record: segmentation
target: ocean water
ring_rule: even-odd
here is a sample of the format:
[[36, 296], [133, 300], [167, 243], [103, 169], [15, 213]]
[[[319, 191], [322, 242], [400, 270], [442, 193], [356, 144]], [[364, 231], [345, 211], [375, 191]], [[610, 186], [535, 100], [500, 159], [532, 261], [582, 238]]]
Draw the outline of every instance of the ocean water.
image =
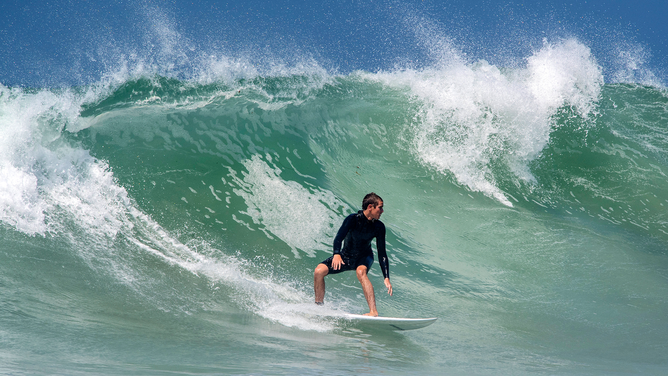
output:
[[[0, 94], [0, 373], [13, 375], [310, 374], [360, 374], [589, 375], [664, 374], [668, 369], [668, 214], [668, 98], [660, 68], [654, 70], [637, 44], [611, 63], [603, 48], [585, 36], [531, 35], [540, 42], [495, 60], [467, 52], [476, 48], [456, 43], [436, 20], [403, 12], [404, 26], [422, 43], [390, 66], [373, 69], [334, 69], [323, 56], [231, 53], [208, 50], [178, 33], [179, 12], [147, 7], [159, 41], [153, 50], [97, 51], [109, 60], [89, 59], [81, 74], [63, 73], [58, 85], [7, 75]], [[381, 332], [350, 326], [342, 314], [366, 312], [366, 302], [353, 272], [327, 277], [326, 306], [313, 305], [312, 274], [316, 265], [331, 254], [332, 239], [346, 215], [359, 209], [363, 195], [373, 190], [384, 198], [393, 297], [386, 295], [377, 263], [370, 272], [381, 316], [439, 317], [434, 326], [409, 332]], [[499, 41], [507, 53], [511, 40]]]

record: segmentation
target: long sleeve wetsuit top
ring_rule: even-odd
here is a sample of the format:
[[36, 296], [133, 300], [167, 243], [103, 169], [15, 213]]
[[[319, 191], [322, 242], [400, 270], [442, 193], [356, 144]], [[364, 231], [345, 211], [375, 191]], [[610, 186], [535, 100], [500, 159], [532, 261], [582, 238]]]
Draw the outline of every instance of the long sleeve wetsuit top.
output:
[[371, 245], [372, 238], [376, 238], [376, 243], [379, 262], [384, 278], [389, 278], [389, 265], [386, 250], [385, 238], [386, 232], [384, 224], [379, 220], [368, 220], [361, 210], [357, 213], [351, 214], [345, 219], [334, 240], [334, 254], [339, 254], [345, 263], [353, 263], [363, 257], [373, 256]]

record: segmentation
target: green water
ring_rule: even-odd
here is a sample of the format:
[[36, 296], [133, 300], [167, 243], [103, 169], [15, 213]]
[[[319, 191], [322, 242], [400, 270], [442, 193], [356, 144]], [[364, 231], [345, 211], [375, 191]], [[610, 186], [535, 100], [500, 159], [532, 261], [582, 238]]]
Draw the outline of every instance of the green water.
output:
[[[53, 91], [2, 89], [3, 140], [0, 173], [7, 182], [2, 188], [2, 243], [0, 249], [0, 372], [10, 374], [410, 374], [662, 374], [666, 368], [667, 259], [666, 174], [667, 98], [664, 91], [649, 87], [588, 83], [598, 90], [562, 93], [563, 101], [527, 103], [506, 98], [524, 98], [531, 78], [477, 66], [467, 67], [477, 94], [444, 97], [429, 88], [435, 76], [428, 72], [260, 77], [210, 85], [157, 77], [131, 79], [93, 96], [96, 87]], [[394, 297], [385, 294], [377, 264], [370, 270], [382, 316], [439, 317], [430, 328], [402, 333], [376, 333], [349, 327], [339, 315], [367, 309], [354, 272], [327, 277], [326, 307], [312, 304], [312, 273], [317, 263], [331, 254], [332, 239], [344, 217], [359, 208], [362, 196], [372, 190], [383, 196]], [[485, 89], [485, 78], [505, 85], [506, 93]]]

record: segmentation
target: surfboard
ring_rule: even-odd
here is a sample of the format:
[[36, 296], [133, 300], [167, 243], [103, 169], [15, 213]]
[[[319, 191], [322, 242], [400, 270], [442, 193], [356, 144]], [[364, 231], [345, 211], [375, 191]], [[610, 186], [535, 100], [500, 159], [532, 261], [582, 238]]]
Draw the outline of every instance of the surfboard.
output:
[[356, 314], [348, 314], [344, 317], [353, 324], [358, 324], [366, 327], [370, 327], [387, 330], [401, 331], [408, 330], [419, 329], [433, 324], [438, 318], [408, 318], [386, 317], [375, 317]]

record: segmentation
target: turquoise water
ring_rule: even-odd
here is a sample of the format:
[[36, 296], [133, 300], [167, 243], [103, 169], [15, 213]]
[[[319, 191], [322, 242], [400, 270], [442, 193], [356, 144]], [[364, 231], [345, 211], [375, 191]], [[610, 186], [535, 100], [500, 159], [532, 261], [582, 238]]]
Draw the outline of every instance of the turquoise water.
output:
[[[599, 66], [587, 47], [573, 38], [545, 45], [526, 58], [525, 65], [511, 69], [454, 57], [430, 68], [336, 74], [316, 67], [224, 70], [179, 79], [145, 70], [123, 71], [88, 85], [54, 89], [0, 88], [0, 233], [0, 374], [477, 374], [664, 374], [668, 366], [667, 350], [668, 274], [667, 161], [668, 97], [664, 89], [651, 86], [605, 83]], [[427, 329], [398, 333], [377, 333], [349, 327], [340, 316], [345, 312], [361, 313], [367, 308], [354, 272], [327, 277], [326, 307], [313, 305], [312, 272], [318, 262], [330, 255], [333, 237], [344, 217], [360, 207], [362, 197], [371, 190], [383, 196], [394, 297], [385, 294], [377, 262], [371, 272], [381, 315], [440, 318]]]

